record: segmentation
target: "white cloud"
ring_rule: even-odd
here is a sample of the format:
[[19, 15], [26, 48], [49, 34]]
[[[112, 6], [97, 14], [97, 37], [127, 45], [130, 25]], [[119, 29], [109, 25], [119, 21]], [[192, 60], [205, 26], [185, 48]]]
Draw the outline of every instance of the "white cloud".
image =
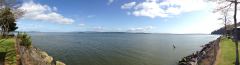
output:
[[136, 2], [129, 2], [131, 3], [127, 3], [121, 6], [122, 9], [130, 9], [136, 5]]
[[88, 15], [87, 18], [92, 18], [96, 17], [96, 15]]
[[197, 20], [196, 21], [192, 23], [187, 25], [183, 25], [178, 27], [172, 28], [174, 29], [168, 29], [171, 30], [170, 32], [182, 34], [193, 33], [203, 33], [208, 34], [217, 29], [218, 29], [223, 26], [222, 22], [224, 21], [218, 20], [217, 19], [220, 15], [216, 13], [209, 13], [209, 15], [207, 16], [202, 17], [201, 19]]
[[53, 11], [57, 11], [58, 10], [57, 7], [53, 7]]
[[[36, 31], [44, 27], [45, 26], [33, 24], [26, 24], [24, 25], [20, 23], [17, 23], [19, 28], [18, 27], [17, 31]], [[19, 26], [19, 24], [20, 24], [20, 25]]]
[[147, 32], [155, 27], [152, 26], [147, 26], [143, 27], [131, 28], [128, 30], [126, 31], [131, 32]]
[[25, 13], [23, 17], [23, 19], [37, 20], [44, 21], [53, 22], [63, 24], [70, 24], [74, 22], [74, 20], [70, 18], [67, 18], [60, 14], [56, 12], [57, 10], [57, 8], [55, 7], [52, 8], [47, 5], [43, 5], [38, 3], [34, 3], [33, 1], [29, 1], [24, 3], [23, 4], [19, 9], [21, 9], [25, 11]]
[[78, 26], [82, 27], [86, 25], [84, 24], [78, 24]]
[[112, 4], [114, 1], [115, 0], [108, 0], [108, 5]]
[[159, 17], [166, 17], [174, 15], [176, 15], [186, 12], [190, 12], [204, 9], [205, 8], [207, 3], [206, 3], [202, 0], [166, 0], [162, 1], [158, 0], [145, 0], [144, 2], [136, 3], [137, 2], [132, 2], [124, 4], [120, 7], [123, 9], [125, 9], [129, 10], [129, 13], [130, 11], [132, 15], [139, 16], [144, 16], [152, 18]]

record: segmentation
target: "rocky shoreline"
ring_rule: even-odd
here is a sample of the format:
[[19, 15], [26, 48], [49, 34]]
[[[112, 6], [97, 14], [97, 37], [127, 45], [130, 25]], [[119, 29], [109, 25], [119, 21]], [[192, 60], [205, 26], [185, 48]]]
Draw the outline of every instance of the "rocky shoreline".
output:
[[196, 52], [192, 54], [182, 58], [178, 63], [178, 65], [200, 65], [198, 64], [205, 65], [213, 65], [215, 60], [216, 60], [216, 56], [219, 48], [219, 44], [221, 37], [217, 38], [217, 39], [210, 42], [209, 43], [202, 46], [203, 47], [200, 51], [196, 51]]
[[65, 63], [58, 61], [56, 61], [53, 57], [48, 55], [47, 52], [40, 50], [42, 49], [37, 48], [32, 45], [31, 37], [29, 36], [25, 33], [17, 33], [17, 36], [15, 38], [15, 45], [16, 51], [17, 65], [66, 65]]
[[[56, 61], [53, 57], [48, 55], [47, 52], [40, 50], [42, 49], [37, 48], [32, 45], [26, 46], [19, 44], [24, 42], [20, 39], [18, 38], [16, 38], [16, 44], [15, 46], [17, 47], [15, 47], [17, 51], [16, 50], [17, 56], [17, 65], [66, 65], [65, 63], [58, 61]], [[30, 43], [32, 43], [31, 41]]]
[[67, 65], [65, 64], [64, 63], [59, 61], [55, 61], [53, 57], [48, 55], [47, 53], [37, 48], [33, 47], [27, 48], [23, 46], [20, 46], [20, 50], [19, 48], [20, 52], [20, 64], [25, 65]]

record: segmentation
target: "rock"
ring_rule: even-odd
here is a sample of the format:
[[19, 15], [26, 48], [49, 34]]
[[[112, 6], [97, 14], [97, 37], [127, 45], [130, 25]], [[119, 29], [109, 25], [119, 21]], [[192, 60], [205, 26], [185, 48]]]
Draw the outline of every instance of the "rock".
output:
[[46, 52], [40, 51], [40, 54], [44, 61], [49, 62], [47, 63], [51, 63], [53, 61], [53, 57], [49, 56]]
[[67, 65], [63, 63], [64, 62], [56, 61], [56, 65]]
[[59, 65], [67, 65], [65, 64], [64, 63], [59, 61], [55, 61], [52, 56], [49, 56], [48, 53], [39, 49], [34, 47], [30, 48], [27, 48], [23, 46], [20, 46], [21, 52], [20, 50], [21, 56], [21, 61], [22, 65], [56, 65], [54, 64]]

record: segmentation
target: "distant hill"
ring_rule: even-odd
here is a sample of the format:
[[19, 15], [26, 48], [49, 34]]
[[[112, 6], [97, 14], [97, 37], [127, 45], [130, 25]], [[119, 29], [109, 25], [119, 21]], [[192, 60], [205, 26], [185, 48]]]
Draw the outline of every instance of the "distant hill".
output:
[[[211, 34], [223, 34], [225, 30], [224, 27], [222, 27], [218, 29], [211, 32]], [[231, 25], [227, 25], [227, 30], [233, 30], [234, 26], [232, 23]], [[237, 23], [237, 26], [240, 26], [240, 23]]]
[[138, 32], [96, 32], [92, 31], [89, 31], [85, 32], [77, 32], [80, 33], [100, 33], [113, 34], [152, 34], [150, 33]]
[[225, 30], [224, 31], [224, 27], [220, 27], [222, 28], [215, 30], [212, 32], [210, 33], [213, 34], [223, 34]]

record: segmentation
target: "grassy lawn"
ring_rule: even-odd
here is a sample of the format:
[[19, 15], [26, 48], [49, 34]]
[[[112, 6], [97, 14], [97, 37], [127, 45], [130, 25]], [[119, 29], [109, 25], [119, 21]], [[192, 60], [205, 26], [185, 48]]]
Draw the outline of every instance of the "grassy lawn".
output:
[[223, 38], [220, 43], [220, 50], [221, 48], [220, 53], [218, 60], [217, 61], [217, 65], [234, 65], [235, 59], [235, 45], [233, 41], [231, 39]]
[[10, 65], [16, 65], [16, 55], [15, 44], [14, 46], [15, 42], [13, 38], [9, 38], [11, 39], [1, 39], [0, 42], [0, 52], [7, 52], [5, 59], [6, 64], [5, 62], [5, 64]]

